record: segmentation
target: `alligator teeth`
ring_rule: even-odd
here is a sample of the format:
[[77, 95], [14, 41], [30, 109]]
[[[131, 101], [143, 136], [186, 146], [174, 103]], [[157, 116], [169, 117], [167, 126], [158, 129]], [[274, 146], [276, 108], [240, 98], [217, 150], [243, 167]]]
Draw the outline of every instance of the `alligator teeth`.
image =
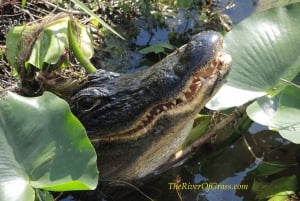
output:
[[218, 61], [222, 64], [223, 63], [225, 59], [224, 60], [223, 56], [219, 56], [218, 59]]
[[162, 111], [159, 109], [157, 109], [156, 112], [158, 114]]
[[187, 93], [192, 93], [192, 91], [189, 87], [186, 92]]
[[233, 59], [230, 57], [231, 56], [226, 54], [224, 55], [219, 56], [219, 60], [222, 64], [223, 63], [226, 61], [230, 61]]
[[179, 99], [184, 102], [188, 101], [187, 100], [186, 96], [184, 95], [182, 95]]
[[207, 80], [205, 78], [201, 77], [199, 77], [199, 79], [201, 82], [205, 82]]
[[200, 80], [194, 83], [195, 84], [199, 86], [201, 85], [201, 81]]
[[163, 110], [166, 111], [168, 110], [168, 107], [164, 105], [163, 106]]

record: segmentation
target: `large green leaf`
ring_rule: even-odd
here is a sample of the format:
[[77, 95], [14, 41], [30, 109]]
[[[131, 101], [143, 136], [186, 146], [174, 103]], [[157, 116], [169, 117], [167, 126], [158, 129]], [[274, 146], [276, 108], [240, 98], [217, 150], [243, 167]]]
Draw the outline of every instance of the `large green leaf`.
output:
[[247, 112], [251, 119], [261, 124], [266, 125], [271, 129], [277, 130], [284, 137], [296, 143], [300, 143], [300, 107], [299, 105], [300, 89], [294, 86], [292, 88], [293, 83], [298, 83], [299, 79], [300, 65], [300, 37], [299, 33], [300, 27], [300, 3], [295, 3], [285, 7], [275, 8], [256, 14], [247, 19], [238, 25], [225, 37], [224, 46], [225, 51], [231, 54], [234, 63], [231, 71], [228, 77], [228, 82], [223, 86], [219, 92], [207, 105], [210, 109], [222, 109], [241, 105], [255, 99], [258, 99], [247, 108]]
[[98, 173], [96, 165], [96, 154], [89, 140], [86, 135], [84, 127], [71, 112], [67, 103], [49, 92], [45, 92], [43, 96], [32, 98], [23, 97], [10, 92], [1, 96], [0, 103], [0, 201], [29, 201], [34, 200], [34, 192], [33, 188], [39, 188], [52, 191], [83, 190], [92, 189], [96, 187], [98, 180]]
[[[285, 85], [281, 83], [281, 78], [290, 81], [300, 72], [300, 37], [299, 33], [300, 27], [300, 4], [296, 3], [285, 7], [275, 8], [255, 14], [245, 20], [239, 24], [230, 32], [225, 36], [224, 43], [224, 49], [233, 57], [233, 64], [232, 69], [228, 77], [228, 81], [225, 85], [207, 106], [212, 109], [219, 109], [237, 106], [259, 97], [267, 93], [273, 95], [279, 92]], [[243, 89], [244, 93], [239, 92]], [[231, 87], [233, 89], [227, 90]]]

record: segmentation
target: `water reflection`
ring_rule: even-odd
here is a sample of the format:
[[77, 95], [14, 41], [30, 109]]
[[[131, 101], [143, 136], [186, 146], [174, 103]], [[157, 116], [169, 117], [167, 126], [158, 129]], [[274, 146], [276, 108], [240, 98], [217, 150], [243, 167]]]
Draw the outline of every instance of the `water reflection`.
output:
[[[231, 16], [233, 23], [236, 24], [246, 18], [254, 12], [256, 8], [257, 2], [256, 0], [235, 0], [234, 2], [234, 6], [229, 9], [225, 10], [224, 13], [230, 16]], [[231, 1], [229, 0], [224, 0], [226, 1], [222, 1], [220, 2], [224, 5], [226, 5]]]

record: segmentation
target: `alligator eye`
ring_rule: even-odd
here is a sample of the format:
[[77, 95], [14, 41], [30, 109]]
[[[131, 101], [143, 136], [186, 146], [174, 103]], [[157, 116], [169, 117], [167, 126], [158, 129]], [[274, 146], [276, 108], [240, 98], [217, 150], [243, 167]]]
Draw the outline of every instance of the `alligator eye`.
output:
[[79, 99], [77, 103], [77, 104], [81, 110], [88, 110], [92, 109], [95, 105], [96, 100], [92, 97], [84, 97], [80, 99]]

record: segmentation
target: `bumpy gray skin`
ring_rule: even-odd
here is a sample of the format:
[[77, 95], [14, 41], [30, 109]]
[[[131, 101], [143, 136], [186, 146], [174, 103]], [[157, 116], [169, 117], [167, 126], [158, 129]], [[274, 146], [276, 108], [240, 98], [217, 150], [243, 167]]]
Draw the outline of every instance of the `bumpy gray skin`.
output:
[[201, 87], [193, 99], [186, 104], [179, 104], [173, 109], [161, 113], [155, 122], [140, 132], [143, 134], [129, 136], [122, 138], [126, 130], [137, 125], [149, 110], [158, 104], [175, 101], [183, 94], [194, 75], [198, 71], [211, 61], [215, 57], [223, 38], [219, 33], [208, 31], [193, 36], [190, 42], [177, 50], [150, 68], [133, 74], [119, 74], [101, 70], [94, 74], [90, 75], [79, 91], [73, 95], [70, 101], [71, 109], [84, 125], [95, 146], [98, 155], [100, 178], [104, 180], [112, 180], [139, 181], [157, 171], [161, 165], [165, 163], [185, 140], [192, 125], [194, 117], [204, 106], [221, 85], [225, 76], [229, 71], [231, 62], [219, 69], [217, 73], [213, 73], [201, 80]]
[[164, 102], [177, 96], [181, 93], [187, 81], [193, 73], [207, 64], [214, 55], [221, 36], [218, 32], [207, 31], [194, 36], [189, 43], [150, 68], [133, 74], [120, 74], [101, 70], [94, 74], [89, 76], [87, 82], [81, 86], [82, 90], [75, 94], [72, 99], [71, 104], [72, 111], [77, 115], [88, 131], [89, 135], [106, 135], [123, 130], [137, 121], [145, 112], [149, 108], [158, 103]]

